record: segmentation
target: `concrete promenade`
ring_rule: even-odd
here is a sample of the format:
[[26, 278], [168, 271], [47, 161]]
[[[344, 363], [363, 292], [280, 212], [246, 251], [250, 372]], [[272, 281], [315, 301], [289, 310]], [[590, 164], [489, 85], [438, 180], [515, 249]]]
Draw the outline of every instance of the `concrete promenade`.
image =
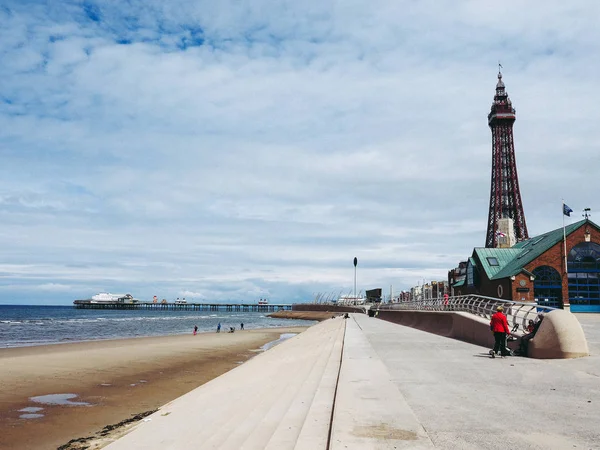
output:
[[355, 315], [356, 322], [360, 325], [367, 339], [390, 373], [394, 384], [413, 412], [436, 448], [451, 449], [599, 449], [600, 443], [600, 318], [594, 315], [578, 316], [587, 336], [591, 356], [579, 359], [543, 360], [514, 357], [490, 359], [486, 348], [386, 322]]
[[523, 358], [489, 358], [486, 348], [358, 314], [352, 314], [348, 321], [340, 318], [328, 320], [254, 358], [237, 368], [166, 405], [126, 435], [106, 448], [111, 450], [130, 449], [379, 449], [574, 449], [600, 449], [600, 317], [579, 316], [590, 346], [591, 357], [563, 360], [539, 360]]

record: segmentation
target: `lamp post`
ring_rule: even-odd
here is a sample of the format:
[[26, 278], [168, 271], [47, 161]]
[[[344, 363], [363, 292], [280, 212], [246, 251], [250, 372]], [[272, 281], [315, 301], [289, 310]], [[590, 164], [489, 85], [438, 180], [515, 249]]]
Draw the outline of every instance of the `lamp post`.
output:
[[354, 302], [355, 304], [357, 300], [356, 293], [356, 280], [357, 262], [357, 257], [355, 257], [353, 262], [354, 264]]

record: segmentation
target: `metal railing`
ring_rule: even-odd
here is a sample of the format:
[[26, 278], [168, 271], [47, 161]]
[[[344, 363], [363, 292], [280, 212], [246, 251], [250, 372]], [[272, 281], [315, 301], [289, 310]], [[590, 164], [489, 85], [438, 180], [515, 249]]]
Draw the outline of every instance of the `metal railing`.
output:
[[375, 307], [378, 311], [399, 310], [424, 311], [457, 312], [467, 312], [488, 319], [495, 313], [498, 306], [504, 306], [504, 313], [507, 317], [509, 324], [514, 332], [526, 330], [528, 322], [531, 319], [535, 321], [538, 314], [549, 312], [558, 308], [543, 306], [533, 303], [523, 303], [476, 295], [454, 296], [456, 297], [430, 299], [424, 300], [382, 304]]

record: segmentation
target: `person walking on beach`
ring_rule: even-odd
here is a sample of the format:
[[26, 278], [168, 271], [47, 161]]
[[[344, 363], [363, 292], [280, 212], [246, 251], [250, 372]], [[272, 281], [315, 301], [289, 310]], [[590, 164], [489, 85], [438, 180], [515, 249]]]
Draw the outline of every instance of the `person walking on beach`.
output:
[[244, 323], [241, 323], [240, 326], [240, 330], [244, 330]]
[[506, 356], [510, 354], [506, 347], [506, 339], [510, 332], [507, 319], [503, 312], [504, 310], [503, 306], [498, 306], [496, 309], [497, 312], [492, 315], [490, 323], [490, 328], [494, 335], [495, 341], [494, 348], [488, 352], [493, 359], [496, 354], [500, 353], [502, 357]]
[[219, 322], [217, 326], [217, 333], [220, 333], [221, 327], [221, 323]]
[[195, 324], [193, 332], [194, 337], [197, 333], [198, 328]]

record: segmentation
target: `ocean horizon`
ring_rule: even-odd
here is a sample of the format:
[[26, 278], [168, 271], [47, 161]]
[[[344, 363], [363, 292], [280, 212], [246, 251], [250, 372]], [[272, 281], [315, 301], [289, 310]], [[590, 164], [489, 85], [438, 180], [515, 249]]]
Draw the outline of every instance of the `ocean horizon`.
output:
[[77, 309], [72, 306], [64, 305], [0, 305], [0, 348], [20, 347], [86, 341], [188, 334], [192, 333], [194, 326], [198, 326], [198, 332], [214, 332], [219, 322], [226, 331], [232, 326], [239, 332], [241, 322], [246, 329], [270, 328], [292, 326], [312, 326], [316, 321], [268, 318], [264, 312], [187, 311], [155, 310], [97, 310]]

